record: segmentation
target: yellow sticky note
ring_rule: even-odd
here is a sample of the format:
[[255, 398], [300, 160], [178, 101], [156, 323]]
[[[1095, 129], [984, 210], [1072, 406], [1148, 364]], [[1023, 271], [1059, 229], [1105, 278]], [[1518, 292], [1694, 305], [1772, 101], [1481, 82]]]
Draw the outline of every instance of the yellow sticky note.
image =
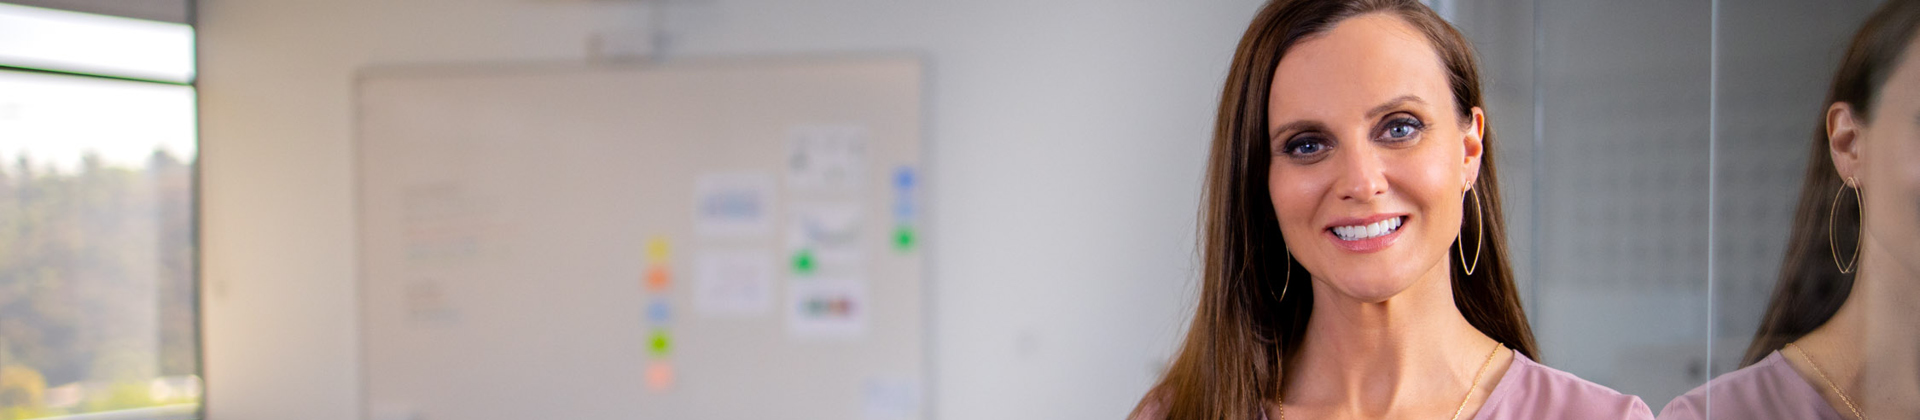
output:
[[665, 237], [657, 236], [648, 240], [646, 247], [646, 255], [649, 262], [655, 264], [664, 264], [670, 262], [671, 254], [671, 246], [670, 241]]

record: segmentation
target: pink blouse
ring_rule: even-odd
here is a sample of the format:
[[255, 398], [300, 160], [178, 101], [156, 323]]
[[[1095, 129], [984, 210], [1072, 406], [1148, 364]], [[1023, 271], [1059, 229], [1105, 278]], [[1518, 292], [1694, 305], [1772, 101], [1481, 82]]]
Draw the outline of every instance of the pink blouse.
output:
[[1665, 406], [1658, 417], [1662, 420], [1749, 419], [1839, 420], [1843, 417], [1820, 396], [1816, 389], [1795, 371], [1782, 354], [1776, 351], [1755, 364], [1723, 375], [1677, 398]]
[[1576, 420], [1628, 419], [1637, 420], [1653, 420], [1654, 416], [1649, 407], [1638, 397], [1624, 394], [1594, 383], [1583, 380], [1571, 374], [1541, 365], [1516, 352], [1512, 363], [1473, 420], [1555, 419]]
[[[1648, 406], [1638, 397], [1624, 394], [1594, 383], [1583, 380], [1571, 374], [1541, 365], [1516, 352], [1512, 363], [1472, 420], [1524, 420], [1545, 419], [1568, 420], [1653, 420], [1654, 416]], [[1132, 420], [1157, 420], [1166, 418], [1164, 401], [1152, 401]]]

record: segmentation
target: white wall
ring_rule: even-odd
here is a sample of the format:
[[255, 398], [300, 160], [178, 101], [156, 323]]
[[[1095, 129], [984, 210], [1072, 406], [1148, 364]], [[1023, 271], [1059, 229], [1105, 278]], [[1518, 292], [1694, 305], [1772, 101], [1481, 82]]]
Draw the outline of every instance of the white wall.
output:
[[[1149, 383], [1181, 332], [1194, 285], [1193, 232], [1204, 156], [1218, 91], [1232, 48], [1259, 1], [919, 0], [706, 0], [680, 6], [670, 15], [680, 55], [733, 55], [918, 51], [930, 60], [929, 136], [934, 217], [928, 240], [934, 285], [934, 409], [940, 419], [1085, 419], [1122, 417]], [[205, 352], [209, 417], [216, 419], [353, 419], [359, 416], [352, 137], [350, 82], [357, 68], [386, 63], [465, 61], [581, 60], [588, 34], [645, 17], [629, 4], [554, 0], [207, 0], [200, 2]]]

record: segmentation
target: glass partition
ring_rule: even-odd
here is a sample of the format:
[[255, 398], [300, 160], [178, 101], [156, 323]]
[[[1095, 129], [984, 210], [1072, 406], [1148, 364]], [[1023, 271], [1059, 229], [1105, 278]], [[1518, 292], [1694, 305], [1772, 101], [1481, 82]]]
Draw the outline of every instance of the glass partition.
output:
[[1500, 159], [1511, 237], [1528, 311], [1546, 364], [1625, 393], [1639, 395], [1655, 408], [1705, 379], [1707, 322], [1710, 130], [1711, 8], [1704, 2], [1531, 0], [1456, 3], [1454, 20], [1477, 44], [1488, 68], [1490, 120], [1499, 137], [1495, 158]]
[[1677, 397], [1739, 367], [1779, 279], [1808, 158], [1824, 109], [1822, 102], [1847, 42], [1877, 1], [1814, 2], [1783, 0], [1676, 2], [1653, 0], [1493, 0], [1436, 4], [1480, 49], [1501, 170], [1517, 272], [1545, 363], [1625, 393], [1641, 396], [1656, 412]]

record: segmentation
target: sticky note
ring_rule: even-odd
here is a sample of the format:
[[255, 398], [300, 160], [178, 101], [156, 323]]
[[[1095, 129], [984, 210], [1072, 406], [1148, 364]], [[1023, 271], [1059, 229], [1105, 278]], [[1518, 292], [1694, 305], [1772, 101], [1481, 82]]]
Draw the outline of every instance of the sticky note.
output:
[[647, 311], [649, 321], [656, 324], [663, 324], [670, 321], [670, 308], [668, 302], [663, 298], [656, 298], [649, 303]]
[[665, 264], [655, 265], [648, 268], [645, 277], [646, 290], [654, 292], [661, 292], [665, 291], [671, 287], [671, 271]]
[[915, 234], [914, 229], [910, 226], [903, 225], [896, 227], [893, 237], [894, 239], [893, 244], [895, 249], [899, 251], [908, 251], [912, 250], [915, 244]]
[[802, 249], [796, 252], [792, 260], [793, 272], [800, 275], [806, 275], [814, 272], [816, 264], [812, 251], [808, 249]]
[[903, 196], [895, 200], [893, 207], [893, 214], [897, 220], [904, 222], [914, 219], [914, 208], [912, 202], [906, 197]]
[[654, 264], [665, 264], [669, 262], [671, 258], [671, 243], [665, 236], [656, 236], [649, 239], [645, 247], [647, 262]]
[[663, 329], [655, 329], [651, 335], [648, 346], [651, 354], [657, 357], [664, 357], [670, 354], [672, 349], [672, 341], [668, 332]]
[[900, 166], [895, 169], [894, 178], [894, 184], [897, 189], [910, 189], [915, 183], [914, 170], [908, 166]]
[[675, 379], [674, 371], [671, 364], [665, 361], [653, 361], [648, 363], [645, 372], [645, 381], [649, 390], [658, 392], [667, 390], [671, 388]]

